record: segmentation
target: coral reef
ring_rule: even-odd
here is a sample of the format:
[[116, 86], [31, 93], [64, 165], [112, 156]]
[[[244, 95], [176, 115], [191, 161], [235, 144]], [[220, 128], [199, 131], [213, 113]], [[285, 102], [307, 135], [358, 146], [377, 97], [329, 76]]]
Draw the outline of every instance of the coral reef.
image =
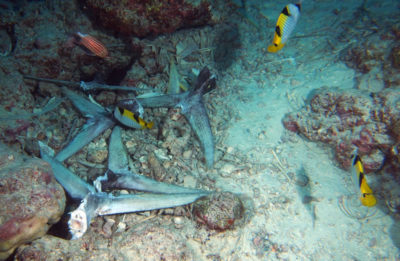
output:
[[360, 91], [344, 91], [326, 87], [322, 87], [317, 91], [310, 94], [309, 104], [297, 112], [287, 114], [283, 120], [283, 123], [286, 129], [300, 134], [312, 141], [317, 141], [328, 144], [335, 149], [335, 154], [340, 164], [344, 169], [350, 167], [351, 155], [356, 147], [362, 157], [364, 162], [366, 172], [376, 171], [382, 168], [385, 163], [392, 164], [389, 162], [385, 162], [385, 158], [393, 146], [399, 142], [399, 117], [400, 102], [399, 98], [400, 90], [386, 89], [383, 92], [366, 94]]
[[55, 180], [50, 166], [42, 160], [35, 158], [30, 158], [9, 150], [7, 146], [0, 144], [0, 193], [1, 197], [0, 220], [0, 259], [4, 259], [13, 252], [15, 248], [24, 243], [29, 242], [44, 235], [52, 224], [56, 223], [60, 218], [64, 211], [66, 198], [63, 189]]
[[385, 87], [394, 87], [400, 85], [400, 78], [399, 73], [400, 66], [399, 64], [400, 60], [399, 47], [390, 43], [390, 41], [379, 41], [378, 36], [368, 38], [368, 40], [360, 41], [341, 52], [340, 59], [349, 67], [354, 69], [362, 75], [365, 74], [369, 74], [379, 79], [383, 79]]
[[80, 48], [70, 44], [70, 36], [78, 30], [84, 33], [93, 34], [93, 31], [90, 21], [81, 13], [76, 13], [79, 9], [75, 1], [68, 3], [59, 3], [54, 10], [48, 13], [46, 3], [41, 1], [32, 3], [29, 7], [20, 12], [19, 7], [9, 7], [5, 9], [5, 15], [1, 14], [0, 31], [1, 38], [8, 38], [3, 41], [12, 43], [12, 53], [7, 52], [7, 46], [1, 49], [0, 53], [9, 53], [0, 64], [0, 70], [6, 74], [17, 72], [51, 78], [56, 78], [69, 80], [74, 79], [78, 81], [82, 79], [89, 81], [95, 78], [110, 82], [121, 80], [119, 74], [140, 55], [140, 50], [126, 44], [121, 40], [105, 34], [92, 35], [101, 40], [106, 46], [110, 46], [110, 58], [106, 59], [88, 55]]
[[341, 58], [345, 63], [349, 67], [357, 70], [363, 73], [367, 73], [372, 70], [373, 67], [381, 66], [382, 62], [385, 57], [385, 53], [383, 48], [375, 43], [371, 43], [370, 41], [364, 41], [353, 46], [347, 49], [342, 53]]
[[[187, 83], [191, 83], [192, 68], [199, 68], [205, 64], [215, 65], [213, 59], [219, 27], [200, 27], [195, 30], [181, 30], [174, 34], [161, 35], [154, 39], [123, 38], [118, 32], [94, 30], [100, 23], [85, 16], [77, 5], [78, 1], [69, 2], [59, 1], [28, 1], [26, 9], [11, 2], [1, 10], [0, 37], [5, 39], [4, 53], [8, 52], [11, 44], [11, 52], [2, 58], [0, 65], [0, 102], [1, 114], [0, 129], [2, 142], [31, 155], [39, 156], [38, 139], [58, 151], [71, 141], [85, 121], [66, 99], [55, 110], [28, 118], [18, 116], [38, 112], [48, 103], [51, 97], [64, 97], [58, 85], [22, 78], [26, 74], [75, 82], [94, 81], [117, 85], [122, 81], [126, 85], [150, 87], [163, 93], [168, 77], [166, 72], [171, 59], [176, 59], [178, 72]], [[147, 132], [135, 131], [124, 131], [123, 137], [129, 151], [130, 167], [145, 175], [153, 175], [156, 179], [178, 184], [207, 188], [216, 187], [212, 178], [197, 178], [208, 174], [216, 175], [216, 170], [205, 172], [199, 163], [202, 153], [191, 137], [191, 130], [182, 116], [176, 110], [153, 109], [152, 114], [157, 127]], [[113, 250], [118, 251], [120, 246], [124, 246], [128, 254], [113, 254], [122, 260], [138, 254], [159, 253], [158, 259], [192, 259], [191, 249], [187, 247], [181, 231], [174, 233], [173, 228], [191, 226], [189, 233], [195, 230], [195, 223], [185, 219], [177, 219], [174, 226], [168, 227], [169, 218], [148, 211], [159, 222], [151, 224], [137, 236], [137, 224], [141, 222], [141, 215], [125, 215], [124, 220], [135, 219], [121, 235], [126, 242], [115, 236], [113, 229], [123, 223], [116, 218], [116, 225], [101, 225], [106, 234], [119, 246]], [[110, 242], [99, 239], [97, 224], [102, 223], [102, 218], [96, 218], [93, 225], [95, 231], [78, 243], [57, 239], [54, 246], [46, 240], [52, 236], [47, 236], [20, 248], [16, 255], [16, 260], [40, 257], [51, 259], [76, 257], [76, 251], [62, 251], [70, 246], [79, 248], [83, 260], [93, 257], [99, 259], [107, 255], [98, 248], [108, 249]], [[180, 5], [181, 9], [153, 9], [153, 13], [160, 11], [162, 26], [152, 23], [148, 28], [136, 26], [138, 30], [150, 30], [150, 35], [174, 31], [179, 28], [214, 23], [213, 14], [207, 1], [198, 1], [194, 4], [183, 1], [144, 1], [150, 10], [152, 4], [176, 6]], [[108, 153], [106, 141], [111, 132], [106, 132], [64, 163], [81, 178], [90, 182], [106, 170], [105, 161]], [[69, 36], [77, 31], [94, 36], [107, 46], [111, 56], [105, 59], [88, 55], [84, 50], [70, 44]], [[114, 106], [117, 100], [129, 97], [132, 93], [101, 91], [90, 91], [96, 101], [105, 106]], [[50, 225], [57, 221], [53, 216], [31, 221], [33, 225], [45, 223], [41, 232], [45, 233]], [[229, 114], [217, 110], [206, 102], [207, 109], [229, 118]], [[212, 126], [221, 130], [220, 117], [212, 117]], [[239, 47], [237, 29], [229, 39]], [[163, 19], [178, 12], [178, 16], [168, 20], [169, 26]], [[224, 62], [223, 55], [219, 55], [216, 62]], [[57, 227], [50, 233], [63, 233]], [[154, 244], [154, 239], [160, 239], [161, 243]], [[54, 177], [48, 187], [53, 188]], [[155, 21], [160, 17], [148, 16]], [[215, 97], [219, 90], [209, 95]], [[50, 200], [58, 200], [57, 195]], [[62, 209], [53, 207], [61, 213]], [[230, 212], [222, 207], [221, 211]], [[52, 215], [52, 210], [46, 214]], [[142, 238], [143, 244], [138, 243]]]
[[93, 0], [83, 0], [82, 4], [92, 20], [106, 28], [122, 34], [141, 37], [150, 36], [155, 36], [164, 33], [172, 33], [178, 29], [203, 25], [212, 23], [212, 15], [209, 1], [204, 0], [200, 1], [180, 0], [165, 1], [159, 0], [154, 0], [150, 1], [146, 0], [133, 0], [115, 1], [109, 0], [105, 1]]

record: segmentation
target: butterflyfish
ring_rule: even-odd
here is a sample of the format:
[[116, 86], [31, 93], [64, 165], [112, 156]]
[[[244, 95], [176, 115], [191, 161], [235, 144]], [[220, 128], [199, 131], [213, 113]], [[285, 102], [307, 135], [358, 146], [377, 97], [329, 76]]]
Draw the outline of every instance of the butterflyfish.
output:
[[103, 44], [98, 40], [95, 38], [89, 35], [80, 33], [81, 32], [77, 32], [75, 35], [75, 44], [82, 48], [86, 53], [92, 55], [97, 56], [101, 58], [105, 58], [108, 57], [108, 51], [104, 44]]
[[356, 184], [356, 188], [360, 193], [360, 200], [363, 206], [372, 207], [376, 205], [377, 201], [374, 195], [372, 190], [368, 184], [365, 177], [363, 164], [361, 158], [356, 153], [355, 155], [352, 162], [353, 174], [354, 181]]
[[276, 52], [282, 49], [286, 43], [291, 34], [295, 27], [300, 16], [301, 6], [301, 1], [296, 4], [289, 4], [283, 8], [279, 17], [275, 28], [275, 32], [272, 44], [266, 49], [270, 52]]
[[147, 129], [145, 128], [151, 129], [155, 123], [151, 122], [147, 122], [142, 118], [143, 108], [136, 99], [128, 99], [119, 101], [114, 111], [114, 115], [115, 119], [125, 126], [132, 128], [139, 129]]

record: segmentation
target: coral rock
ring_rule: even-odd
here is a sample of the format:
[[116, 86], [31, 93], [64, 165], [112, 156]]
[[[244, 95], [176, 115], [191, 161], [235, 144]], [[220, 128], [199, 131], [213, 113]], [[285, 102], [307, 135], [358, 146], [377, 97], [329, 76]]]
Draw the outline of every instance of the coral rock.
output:
[[287, 130], [301, 134], [312, 141], [318, 141], [326, 143], [335, 148], [336, 158], [342, 167], [346, 168], [350, 167], [351, 156], [356, 148], [363, 159], [366, 173], [378, 170], [383, 167], [385, 160], [385, 155], [388, 155], [390, 150], [399, 139], [399, 115], [400, 107], [399, 90], [387, 89], [378, 93], [372, 93], [368, 95], [361, 91], [347, 91], [332, 89], [325, 91], [325, 87], [311, 93], [309, 101], [309, 105], [297, 112], [287, 114], [283, 120], [283, 124]]
[[204, 0], [198, 1], [180, 0], [167, 1], [127, 0], [119, 1], [105, 0], [84, 0], [83, 3], [90, 17], [105, 28], [113, 30], [125, 35], [132, 35], [140, 37], [151, 36], [155, 36], [164, 33], [170, 33], [176, 31], [177, 29], [210, 24], [212, 16], [209, 2]]
[[222, 231], [233, 228], [234, 224], [240, 219], [244, 217], [244, 206], [240, 198], [232, 193], [228, 192], [223, 192], [221, 193], [216, 193], [206, 197], [204, 197], [195, 202], [193, 206], [193, 212], [196, 217], [198, 222], [202, 224], [206, 224], [209, 229], [213, 229], [215, 230]]
[[24, 243], [29, 242], [44, 235], [52, 224], [56, 223], [60, 218], [64, 211], [66, 198], [62, 187], [56, 181], [53, 176], [51, 168], [47, 163], [40, 159], [36, 158], [30, 158], [11, 151], [5, 145], [0, 144], [0, 217], [0, 259], [4, 259], [13, 252], [15, 248]]

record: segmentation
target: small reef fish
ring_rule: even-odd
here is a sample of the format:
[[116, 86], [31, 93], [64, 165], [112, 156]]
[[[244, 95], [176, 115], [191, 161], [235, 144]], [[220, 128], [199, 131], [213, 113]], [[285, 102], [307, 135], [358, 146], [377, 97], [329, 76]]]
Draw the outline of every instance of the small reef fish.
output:
[[355, 154], [353, 157], [352, 164], [352, 168], [354, 182], [356, 183], [356, 187], [360, 192], [361, 193], [360, 200], [363, 206], [372, 207], [376, 205], [377, 201], [374, 195], [372, 190], [368, 184], [366, 180], [366, 178], [364, 172], [363, 164], [359, 155]]
[[136, 99], [126, 99], [128, 100], [123, 100], [119, 101], [115, 109], [114, 110], [114, 118], [122, 124], [128, 127], [138, 129], [144, 129], [146, 128], [151, 129], [155, 123], [151, 122], [146, 122], [141, 116], [143, 109]]
[[105, 58], [108, 57], [108, 51], [104, 44], [103, 45], [100, 41], [93, 37], [89, 35], [80, 33], [81, 32], [77, 32], [74, 36], [74, 43], [83, 49], [87, 54], [97, 56], [101, 58]]
[[300, 16], [301, 6], [301, 1], [296, 4], [289, 4], [283, 8], [279, 17], [275, 28], [275, 32], [272, 44], [267, 48], [268, 52], [276, 52], [282, 49], [286, 43], [291, 34], [295, 27]]

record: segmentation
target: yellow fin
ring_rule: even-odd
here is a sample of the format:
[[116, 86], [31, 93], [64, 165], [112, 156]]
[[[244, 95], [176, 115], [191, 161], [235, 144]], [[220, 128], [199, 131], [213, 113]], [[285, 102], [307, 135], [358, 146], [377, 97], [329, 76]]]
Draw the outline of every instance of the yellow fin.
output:
[[269, 51], [267, 52], [271, 52], [274, 53], [280, 50], [284, 47], [285, 44], [279, 44], [277, 45], [272, 45], [268, 46], [267, 50]]
[[372, 207], [376, 205], [377, 201], [374, 195], [372, 194], [366, 194], [361, 197], [360, 198], [362, 205], [369, 207]]
[[368, 185], [364, 176], [362, 179], [360, 187], [361, 195], [360, 199], [362, 204], [365, 206], [370, 207], [374, 206], [376, 205], [377, 201], [374, 195], [373, 196], [373, 192], [369, 185]]
[[146, 122], [146, 126], [149, 130], [150, 129], [154, 126], [154, 122], [148, 122], [147, 124]]
[[188, 89], [185, 85], [180, 82], [179, 85], [180, 89], [184, 90], [182, 91], [187, 91]]

